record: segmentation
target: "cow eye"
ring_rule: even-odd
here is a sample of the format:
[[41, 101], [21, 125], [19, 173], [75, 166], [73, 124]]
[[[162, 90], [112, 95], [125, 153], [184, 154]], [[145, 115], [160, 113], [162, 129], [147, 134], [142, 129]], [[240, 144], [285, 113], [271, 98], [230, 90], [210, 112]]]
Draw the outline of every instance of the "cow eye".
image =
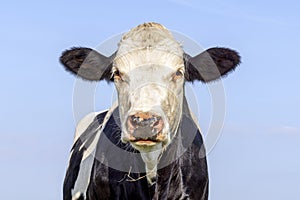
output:
[[175, 74], [177, 76], [182, 76], [183, 75], [182, 71], [178, 70], [177, 70]]
[[121, 80], [122, 78], [121, 79], [121, 74], [119, 70], [117, 69], [116, 68], [113, 72], [113, 76], [114, 80]]
[[184, 75], [182, 70], [180, 69], [176, 71], [173, 76], [173, 80], [175, 81], [182, 78], [183, 76]]

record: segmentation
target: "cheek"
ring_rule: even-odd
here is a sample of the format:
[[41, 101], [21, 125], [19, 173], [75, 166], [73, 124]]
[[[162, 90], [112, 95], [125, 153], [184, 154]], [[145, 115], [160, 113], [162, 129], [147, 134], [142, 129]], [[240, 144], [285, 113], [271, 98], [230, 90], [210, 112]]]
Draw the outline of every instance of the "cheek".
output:
[[183, 94], [184, 89], [183, 84], [182, 82], [177, 83], [171, 82], [169, 86], [169, 89], [171, 93], [171, 95], [169, 95], [170, 103], [171, 105], [169, 106], [173, 107], [174, 112], [180, 108], [183, 100]]
[[168, 93], [167, 99], [165, 104], [163, 106], [168, 118], [168, 121], [170, 125], [170, 127], [172, 127], [176, 128], [176, 126], [179, 122], [182, 110], [183, 94], [183, 84], [182, 86], [177, 85], [173, 85], [169, 87], [170, 89]]
[[123, 121], [122, 117], [123, 117], [130, 107], [129, 98], [129, 94], [128, 87], [125, 85], [115, 84], [116, 90], [117, 90], [118, 98], [119, 109], [121, 120], [122, 121]]

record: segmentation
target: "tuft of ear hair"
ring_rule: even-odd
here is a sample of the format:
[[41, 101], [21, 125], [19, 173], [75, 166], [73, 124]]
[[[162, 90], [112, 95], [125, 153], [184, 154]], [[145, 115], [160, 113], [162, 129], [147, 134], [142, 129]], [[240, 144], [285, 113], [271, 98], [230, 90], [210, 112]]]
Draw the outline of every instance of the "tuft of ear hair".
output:
[[115, 54], [114, 54], [109, 57], [107, 57], [90, 48], [78, 47], [74, 47], [69, 50], [64, 51], [60, 58], [60, 62], [64, 65], [65, 69], [73, 74], [78, 76], [85, 80], [95, 81], [104, 80], [111, 81], [111, 74], [112, 64]]
[[214, 47], [216, 48], [211, 48], [193, 57], [185, 53], [184, 56], [185, 66], [186, 70], [185, 77], [186, 80], [192, 82], [196, 80], [201, 81], [205, 83], [219, 79], [235, 69], [241, 62], [241, 59], [238, 53], [231, 49]]

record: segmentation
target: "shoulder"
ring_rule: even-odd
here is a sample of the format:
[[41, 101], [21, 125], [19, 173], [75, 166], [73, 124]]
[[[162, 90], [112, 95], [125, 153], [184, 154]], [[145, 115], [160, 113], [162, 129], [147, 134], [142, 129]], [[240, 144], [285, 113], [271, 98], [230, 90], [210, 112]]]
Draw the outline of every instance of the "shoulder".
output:
[[99, 118], [103, 118], [102, 120], [103, 122], [104, 117], [106, 114], [108, 110], [103, 110], [105, 111], [95, 112], [90, 113], [80, 120], [77, 125], [76, 128], [74, 139], [74, 141], [78, 141], [77, 140], [91, 124], [95, 119], [96, 117]]

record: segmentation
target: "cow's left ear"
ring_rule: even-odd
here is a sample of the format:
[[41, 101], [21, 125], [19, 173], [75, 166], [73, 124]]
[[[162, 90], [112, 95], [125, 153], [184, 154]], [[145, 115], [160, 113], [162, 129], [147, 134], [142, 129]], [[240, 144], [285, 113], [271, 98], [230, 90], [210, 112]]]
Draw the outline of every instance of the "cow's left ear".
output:
[[235, 51], [227, 48], [211, 48], [193, 57], [189, 56], [188, 54], [184, 54], [185, 68], [186, 68], [185, 77], [186, 81], [192, 82], [198, 80], [206, 83], [218, 79], [232, 71], [241, 63], [239, 54]]

